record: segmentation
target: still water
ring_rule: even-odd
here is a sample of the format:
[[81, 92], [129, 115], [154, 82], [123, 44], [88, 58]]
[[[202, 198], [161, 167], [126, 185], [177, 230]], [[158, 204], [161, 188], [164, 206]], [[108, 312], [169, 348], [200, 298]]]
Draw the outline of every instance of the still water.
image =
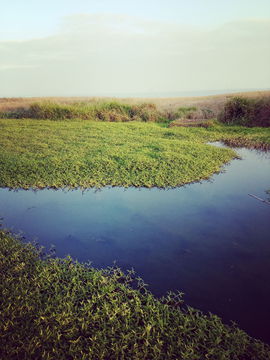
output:
[[114, 261], [123, 269], [133, 268], [149, 285], [150, 290], [159, 297], [170, 290], [179, 290], [185, 293], [185, 302], [194, 307], [217, 314], [227, 322], [231, 320], [236, 322], [251, 335], [270, 342], [270, 213], [270, 206], [249, 196], [250, 193], [262, 198], [267, 199], [266, 190], [270, 188], [270, 154], [244, 149], [236, 150], [243, 160], [234, 160], [224, 168], [224, 172], [213, 176], [211, 181], [205, 181], [170, 190], [124, 188], [104, 188], [98, 191], [93, 189], [83, 192], [79, 190], [70, 191], [52, 190], [33, 191], [0, 189], [0, 216], [4, 225], [16, 232], [21, 231], [29, 240], [38, 239], [39, 243], [49, 248], [53, 244], [56, 248], [56, 254], [61, 257], [69, 254], [80, 261], [92, 261], [93, 266], [100, 267], [112, 265]]

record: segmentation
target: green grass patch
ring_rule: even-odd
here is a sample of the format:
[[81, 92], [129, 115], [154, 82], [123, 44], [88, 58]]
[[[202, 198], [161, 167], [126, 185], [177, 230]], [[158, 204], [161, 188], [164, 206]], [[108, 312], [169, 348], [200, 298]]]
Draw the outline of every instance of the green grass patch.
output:
[[205, 144], [199, 134], [175, 131], [152, 124], [134, 123], [121, 124], [93, 122], [68, 121], [6, 120], [0, 120], [0, 186], [13, 188], [76, 187], [101, 187], [106, 185], [119, 186], [172, 187], [207, 178], [215, 172], [219, 171], [221, 166], [233, 158], [235, 154], [231, 149], [221, 149]]
[[112, 123], [72, 121], [7, 120], [1, 119], [0, 124], [0, 186], [14, 188], [42, 188], [46, 187], [59, 188], [76, 188], [101, 187], [106, 185], [117, 186], [173, 187], [208, 178], [214, 173], [219, 171], [222, 165], [237, 155], [230, 149], [222, 149], [205, 144], [209, 141], [224, 140], [231, 140], [248, 139], [250, 145], [263, 144], [267, 148], [270, 144], [270, 138], [269, 129], [251, 129], [240, 127], [215, 126], [206, 129], [202, 128], [166, 128], [156, 124], [140, 123]]
[[125, 274], [118, 268], [109, 268], [101, 270], [75, 262], [70, 258], [63, 259], [41, 258], [38, 250], [30, 244], [26, 244], [5, 231], [0, 231], [0, 339], [1, 359], [16, 359], [20, 360], [43, 359], [61, 360], [72, 359], [77, 360], [106, 359], [136, 359], [155, 360], [164, 359], [199, 360], [203, 359], [216, 360], [265, 360], [270, 358], [270, 347], [252, 338], [236, 327], [226, 325], [215, 315], [206, 315], [194, 309], [184, 305], [180, 294], [171, 294], [161, 299], [155, 298], [146, 288], [142, 280], [136, 279], [132, 271]]

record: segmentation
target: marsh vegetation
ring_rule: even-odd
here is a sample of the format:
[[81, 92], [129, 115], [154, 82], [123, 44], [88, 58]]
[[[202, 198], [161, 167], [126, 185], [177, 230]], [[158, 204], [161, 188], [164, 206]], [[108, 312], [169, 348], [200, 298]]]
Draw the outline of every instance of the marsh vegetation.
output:
[[1, 187], [20, 188], [37, 188], [52, 187], [56, 188], [73, 187], [99, 187], [107, 185], [118, 186], [172, 187], [207, 178], [219, 170], [223, 164], [237, 155], [231, 149], [220, 149], [204, 143], [207, 141], [218, 140], [224, 135], [218, 131], [207, 131], [195, 128], [193, 132], [186, 128], [168, 129], [154, 124], [132, 123], [121, 124], [96, 122], [56, 121], [45, 120], [41, 122], [37, 120], [0, 120], [1, 133], [0, 138], [0, 145], [2, 149], [0, 156], [1, 171], [0, 178]]
[[253, 339], [236, 327], [224, 325], [216, 315], [205, 315], [194, 309], [183, 305], [181, 294], [170, 294], [158, 300], [146, 289], [144, 282], [131, 272], [124, 274], [119, 268], [109, 268], [101, 270], [75, 262], [71, 258], [61, 259], [41, 259], [39, 251], [31, 245], [21, 243], [19, 239], [2, 230], [0, 234], [0, 271], [1, 275], [0, 328], [1, 355], [3, 359], [93, 359], [175, 359], [192, 360], [205, 358], [230, 360], [234, 359], [257, 360], [265, 360], [269, 358], [270, 350], [269, 346]]
[[[270, 134], [267, 121], [262, 121], [268, 113], [269, 100], [242, 100], [222, 98], [218, 110], [209, 103], [204, 105], [192, 103], [162, 106], [155, 101], [149, 103], [128, 101], [119, 102], [94, 100], [89, 102], [39, 101], [19, 105], [16, 101], [1, 107], [0, 122], [0, 186], [14, 189], [69, 188], [82, 188], [110, 186], [122, 186], [170, 188], [209, 178], [237, 155], [232, 149], [212, 147], [208, 142], [221, 141], [230, 145], [270, 150]], [[1, 302], [1, 350], [6, 358], [23, 359], [64, 359], [68, 357], [76, 359], [100, 359], [119, 358], [142, 359], [232, 359], [259, 360], [269, 358], [269, 347], [251, 338], [245, 333], [234, 326], [223, 325], [219, 318], [213, 315], [205, 315], [194, 309], [183, 306], [181, 296], [171, 294], [159, 300], [147, 291], [141, 280], [136, 281], [131, 273], [125, 274], [119, 269], [114, 268], [99, 270], [75, 262], [70, 259], [41, 259], [40, 254], [34, 246], [24, 244], [6, 231], [0, 231]]]
[[[0, 185], [13, 188], [76, 187], [99, 187], [107, 185], [118, 186], [173, 187], [208, 178], [236, 155], [231, 149], [216, 149], [205, 143], [211, 141], [222, 141], [229, 145], [259, 148], [266, 150], [270, 148], [269, 130], [252, 126], [257, 124], [268, 126], [269, 101], [267, 97], [255, 99], [233, 97], [228, 100], [219, 116], [224, 125], [214, 119], [215, 112], [208, 107], [181, 106], [172, 110], [162, 109], [153, 103], [124, 103], [108, 101], [76, 102], [68, 103], [47, 101], [32, 103], [22, 106], [2, 106], [0, 125], [1, 130], [0, 139], [1, 152], [0, 157], [1, 168]], [[234, 124], [244, 124], [249, 127], [238, 126]]]

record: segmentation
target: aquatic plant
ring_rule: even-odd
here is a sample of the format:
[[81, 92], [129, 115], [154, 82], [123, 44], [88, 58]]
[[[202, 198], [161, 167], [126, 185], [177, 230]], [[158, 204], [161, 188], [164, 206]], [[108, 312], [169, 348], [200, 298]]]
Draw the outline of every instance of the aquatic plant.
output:
[[174, 359], [193, 360], [198, 359], [221, 360], [265, 360], [270, 358], [270, 347], [257, 340], [253, 339], [234, 325], [224, 325], [219, 317], [211, 314], [206, 315], [199, 311], [184, 305], [181, 294], [170, 293], [161, 299], [155, 298], [147, 289], [142, 280], [136, 277], [132, 271], [125, 273], [115, 267], [98, 270], [87, 264], [80, 264], [69, 257], [65, 259], [40, 258], [40, 250], [28, 243], [24, 243], [6, 231], [0, 229], [0, 339], [1, 359], [9, 360], [54, 359], [60, 360], [72, 359], [77, 360], [138, 359], [157, 360]]
[[270, 134], [269, 129], [222, 126], [215, 124], [207, 128], [197, 127], [179, 127], [167, 128], [155, 123], [129, 122], [125, 123], [71, 121], [29, 120], [7, 120], [0, 120], [0, 186], [14, 188], [42, 188], [46, 187], [59, 188], [69, 187], [76, 188], [101, 187], [107, 185], [116, 186], [173, 187], [208, 178], [214, 173], [219, 171], [222, 165], [237, 155], [230, 149], [221, 149], [206, 144], [206, 142], [220, 140], [233, 145], [253, 147], [266, 149], [270, 149]]
[[198, 180], [205, 179], [219, 171], [222, 165], [236, 156], [232, 150], [218, 148], [205, 144], [205, 140], [216, 139], [216, 134], [192, 132], [175, 129], [164, 128], [155, 124], [134, 122], [122, 123], [70, 121], [28, 120], [0, 120], [0, 168], [0, 186], [15, 188], [43, 188], [47, 187], [60, 188], [68, 187], [75, 188], [101, 187], [107, 185], [115, 186], [174, 187]]

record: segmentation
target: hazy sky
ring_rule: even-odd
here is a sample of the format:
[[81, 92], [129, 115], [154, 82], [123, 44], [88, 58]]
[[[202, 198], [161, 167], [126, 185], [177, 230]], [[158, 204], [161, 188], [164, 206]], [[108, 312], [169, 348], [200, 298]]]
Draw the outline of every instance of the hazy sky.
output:
[[143, 0], [132, 1], [128, 0], [46, 0], [0, 0], [0, 96], [68, 96], [147, 93], [166, 93], [204, 90], [270, 88], [270, 0], [228, 0]]

